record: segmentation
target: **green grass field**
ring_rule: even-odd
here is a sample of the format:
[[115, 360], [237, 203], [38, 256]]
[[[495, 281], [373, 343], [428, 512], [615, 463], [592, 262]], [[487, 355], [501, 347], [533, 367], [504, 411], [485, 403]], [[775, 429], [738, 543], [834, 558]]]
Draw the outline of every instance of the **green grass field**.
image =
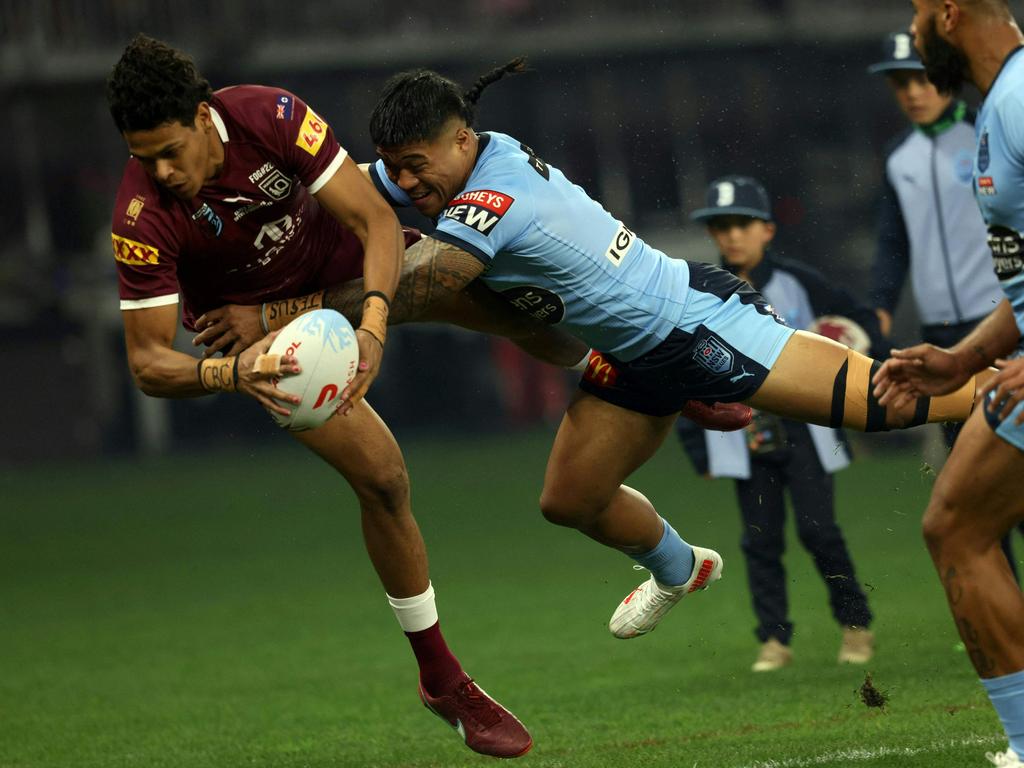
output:
[[[281, 438], [243, 454], [4, 471], [0, 480], [0, 767], [25, 768], [42, 766], [180, 768], [485, 765], [417, 701], [413, 658], [362, 550], [354, 501], [346, 486], [324, 466]], [[445, 634], [469, 672], [531, 727], [536, 746], [520, 766], [670, 766], [684, 768], [788, 768], [855, 765], [960, 768], [985, 765], [984, 751], [1005, 748], [999, 725], [957, 639], [917, 529], [932, 479], [913, 455], [864, 458], [838, 477], [840, 516], [875, 613], [879, 652], [869, 671], [890, 700], [884, 711], [865, 708], [856, 695], [865, 671], [835, 664], [839, 633], [827, 611], [825, 591], [806, 554], [792, 539], [788, 556], [795, 633], [793, 667], [758, 677], [747, 671], [756, 651], [731, 484], [696, 479], [673, 442], [633, 479], [688, 541], [716, 547], [725, 557], [724, 580], [681, 604], [651, 636], [627, 642], [612, 639], [605, 624], [617, 602], [641, 580], [626, 558], [545, 522], [535, 510], [549, 436], [530, 435], [446, 442], [406, 442], [415, 507], [428, 544]]]

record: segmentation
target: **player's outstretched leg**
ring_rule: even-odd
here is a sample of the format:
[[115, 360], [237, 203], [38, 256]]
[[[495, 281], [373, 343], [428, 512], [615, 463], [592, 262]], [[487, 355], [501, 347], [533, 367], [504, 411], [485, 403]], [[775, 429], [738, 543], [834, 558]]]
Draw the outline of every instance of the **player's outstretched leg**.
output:
[[627, 596], [613, 616], [609, 626], [615, 637], [630, 638], [652, 631], [667, 611], [688, 593], [705, 588], [721, 576], [722, 559], [714, 550], [691, 546], [659, 515], [646, 497], [621, 483], [656, 451], [671, 428], [676, 416], [655, 417], [622, 408], [580, 392], [566, 411], [549, 459], [540, 506], [548, 521], [579, 530], [596, 541], [622, 551], [651, 572], [650, 578]]
[[425, 545], [411, 510], [408, 478], [400, 450], [388, 428], [364, 400], [346, 417], [336, 416], [314, 431], [294, 433], [297, 439], [323, 458], [346, 478], [359, 499], [366, 549], [386, 591], [389, 603], [410, 643], [419, 667], [419, 696], [427, 707], [460, 733], [468, 747], [480, 753], [498, 757], [515, 757], [525, 754], [532, 746], [532, 737], [516, 717], [482, 691], [466, 673], [448, 647], [440, 629], [433, 588], [429, 580]]
[[792, 419], [836, 428], [843, 427], [867, 432], [914, 427], [925, 423], [966, 420], [974, 407], [977, 391], [984, 377], [980, 373], [953, 394], [934, 397], [922, 397], [899, 409], [880, 405], [873, 393], [872, 376], [882, 364], [829, 339], [803, 331], [797, 331], [791, 336], [759, 389], [746, 402], [753, 407]]

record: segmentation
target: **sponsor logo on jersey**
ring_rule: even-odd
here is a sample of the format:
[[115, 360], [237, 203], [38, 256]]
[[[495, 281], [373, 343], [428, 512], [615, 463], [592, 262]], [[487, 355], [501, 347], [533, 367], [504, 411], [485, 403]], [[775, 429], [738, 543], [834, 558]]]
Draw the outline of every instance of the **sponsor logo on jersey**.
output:
[[990, 163], [989, 140], [988, 133], [986, 129], [979, 140], [977, 156], [977, 168], [980, 173], [984, 173], [987, 169]]
[[618, 377], [618, 371], [611, 363], [606, 360], [600, 352], [592, 351], [589, 360], [588, 364], [583, 374], [584, 379], [598, 386], [606, 386], [610, 387], [615, 385]]
[[210, 204], [204, 202], [201, 207], [192, 214], [191, 218], [198, 226], [201, 232], [207, 237], [219, 237], [223, 229], [223, 221], [209, 205]]
[[316, 156], [322, 146], [328, 126], [312, 109], [307, 106], [305, 117], [301, 126], [295, 144], [312, 156]]
[[635, 234], [627, 228], [621, 222], [605, 254], [606, 257], [617, 269], [635, 240]]
[[712, 373], [720, 375], [731, 373], [733, 369], [734, 358], [733, 353], [722, 341], [713, 335], [708, 335], [697, 343], [693, 357], [700, 365]]
[[125, 223], [134, 226], [137, 222], [138, 218], [142, 211], [145, 203], [145, 197], [137, 194], [130, 201], [126, 209], [125, 216]]
[[287, 176], [275, 167], [271, 172], [263, 177], [259, 182], [257, 186], [273, 199], [279, 201], [288, 197], [291, 192], [292, 186], [292, 179]]
[[993, 177], [989, 176], [982, 176], [978, 178], [977, 185], [977, 191], [978, 195], [993, 196], [997, 193]]
[[1024, 272], [1024, 239], [1021, 234], [1007, 227], [999, 226], [990, 226], [988, 232], [987, 241], [992, 253], [993, 267], [999, 280], [1006, 280], [1014, 277]]
[[133, 266], [154, 265], [159, 263], [159, 249], [112, 233], [113, 254], [116, 261]]
[[518, 287], [503, 290], [502, 295], [516, 308], [529, 314], [534, 318], [549, 324], [557, 324], [562, 320], [565, 314], [565, 304], [558, 295], [546, 289], [536, 286], [516, 286]]
[[276, 99], [276, 107], [275, 118], [281, 120], [291, 120], [293, 116], [293, 111], [294, 101], [290, 96], [282, 94]]
[[487, 236], [514, 203], [514, 198], [509, 195], [489, 190], [476, 190], [461, 193], [450, 202], [442, 214], [444, 218], [452, 219], [477, 230]]

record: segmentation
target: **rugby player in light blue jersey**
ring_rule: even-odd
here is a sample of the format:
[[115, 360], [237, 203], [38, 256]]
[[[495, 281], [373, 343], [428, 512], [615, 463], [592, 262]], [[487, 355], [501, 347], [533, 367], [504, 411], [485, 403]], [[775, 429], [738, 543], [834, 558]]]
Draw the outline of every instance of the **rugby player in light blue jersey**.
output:
[[[670, 431], [678, 413], [690, 401], [738, 403], [809, 422], [871, 431], [966, 418], [973, 406], [976, 384], [967, 381], [956, 393], [885, 409], [870, 394], [871, 371], [878, 363], [822, 337], [788, 328], [750, 285], [714, 266], [671, 258], [652, 247], [527, 146], [502, 133], [473, 131], [474, 106], [484, 87], [522, 64], [517, 61], [484, 76], [467, 94], [453, 81], [426, 70], [402, 73], [389, 80], [371, 119], [371, 134], [381, 159], [368, 170], [381, 193], [397, 206], [410, 205], [437, 222], [436, 232], [407, 250], [402, 277], [388, 316], [391, 323], [437, 318], [437, 310], [477, 279], [518, 307], [584, 341], [594, 350], [555, 439], [539, 504], [546, 518], [626, 553], [651, 572], [651, 577], [622, 601], [609, 623], [613, 635], [626, 639], [650, 632], [678, 599], [719, 579], [723, 562], [715, 551], [686, 544], [642, 494], [624, 485], [624, 480], [652, 455]], [[325, 291], [322, 303], [357, 318], [361, 296], [357, 282]], [[734, 190], [725, 185], [713, 203], [729, 207]], [[223, 331], [223, 313], [218, 313], [213, 336]]]
[[939, 394], [957, 388], [972, 374], [994, 364], [1002, 369], [982, 388], [986, 406], [968, 420], [937, 480], [923, 522], [925, 539], [944, 587], [955, 622], [975, 668], [1003, 724], [1010, 745], [1007, 751], [986, 755], [991, 763], [1002, 768], [1024, 768], [1024, 598], [998, 545], [1002, 537], [1024, 518], [1024, 359], [1020, 355], [1024, 313], [1024, 50], [1024, 39], [1006, 0], [914, 0], [915, 13], [911, 30], [929, 78], [940, 91], [955, 91], [969, 78], [985, 97], [976, 123], [977, 145], [974, 166], [974, 193], [987, 228], [995, 271], [1007, 298], [972, 332], [949, 350], [925, 344], [894, 352], [875, 377], [880, 402], [895, 407], [924, 394]]

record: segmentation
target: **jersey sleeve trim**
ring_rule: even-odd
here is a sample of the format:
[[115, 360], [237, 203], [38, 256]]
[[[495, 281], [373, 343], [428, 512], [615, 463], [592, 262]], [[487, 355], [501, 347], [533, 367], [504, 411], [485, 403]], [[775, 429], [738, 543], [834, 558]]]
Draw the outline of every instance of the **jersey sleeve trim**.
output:
[[215, 108], [210, 106], [211, 119], [215, 127], [222, 142], [226, 142], [230, 141], [227, 131], [226, 125], [221, 117]]
[[412, 204], [411, 198], [399, 187], [391, 181], [383, 170], [383, 161], [379, 159], [369, 167], [371, 179], [378, 190], [393, 207], [410, 207]]
[[335, 157], [323, 172], [308, 188], [309, 194], [315, 194], [321, 190], [326, 184], [338, 171], [348, 155], [347, 150], [339, 146], [339, 151]]
[[175, 304], [179, 302], [179, 295], [176, 293], [163, 296], [140, 299], [121, 299], [120, 304], [120, 310], [136, 310]]
[[469, 253], [478, 259], [486, 266], [490, 264], [491, 258], [487, 253], [471, 243], [447, 232], [436, 230], [428, 236], [429, 237], [456, 247]]

